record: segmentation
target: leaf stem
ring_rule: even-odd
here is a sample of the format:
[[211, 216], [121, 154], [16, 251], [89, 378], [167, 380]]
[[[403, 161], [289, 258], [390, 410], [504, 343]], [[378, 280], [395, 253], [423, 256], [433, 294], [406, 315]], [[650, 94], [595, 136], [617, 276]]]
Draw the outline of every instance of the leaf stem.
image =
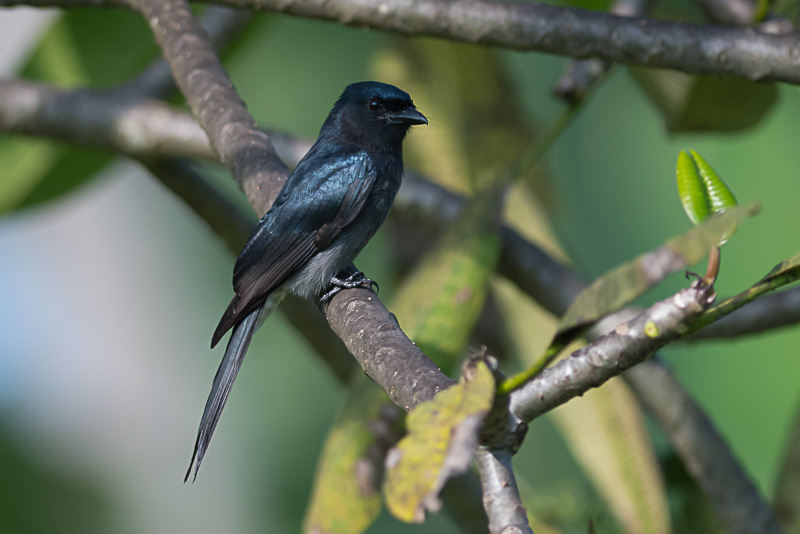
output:
[[536, 376], [548, 366], [566, 345], [556, 338], [539, 359], [526, 369], [507, 378], [497, 387], [497, 396], [508, 394], [522, 386]]
[[713, 285], [716, 281], [719, 271], [721, 259], [721, 246], [715, 246], [710, 248], [707, 270], [704, 279], [708, 285]]

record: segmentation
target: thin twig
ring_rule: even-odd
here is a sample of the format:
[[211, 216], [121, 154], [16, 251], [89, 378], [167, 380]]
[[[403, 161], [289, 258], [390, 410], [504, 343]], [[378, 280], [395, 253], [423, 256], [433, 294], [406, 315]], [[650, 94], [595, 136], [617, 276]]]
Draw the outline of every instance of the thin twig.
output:
[[796, 270], [791, 270], [779, 276], [773, 276], [761, 281], [739, 294], [729, 298], [714, 308], [707, 310], [694, 326], [686, 332], [686, 336], [708, 325], [717, 321], [767, 293], [794, 282], [800, 279], [800, 271]]
[[688, 325], [692, 324], [709, 305], [713, 297], [713, 289], [701, 283], [696, 283], [667, 299], [656, 303], [633, 319], [620, 325], [612, 332], [602, 337], [546, 370], [524, 386], [511, 393], [511, 410], [514, 415], [527, 422], [602, 383], [645, 360], [657, 350], [682, 335]]
[[762, 295], [757, 299], [721, 318], [688, 336], [685, 340], [690, 341], [706, 339], [737, 338], [748, 335], [765, 332], [778, 328], [797, 325], [800, 321], [800, 287], [772, 294]]

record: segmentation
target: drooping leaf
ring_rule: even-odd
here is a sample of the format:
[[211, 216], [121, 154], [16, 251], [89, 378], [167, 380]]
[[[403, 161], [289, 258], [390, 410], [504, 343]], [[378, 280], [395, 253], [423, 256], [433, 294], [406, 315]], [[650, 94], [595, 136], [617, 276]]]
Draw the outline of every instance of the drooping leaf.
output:
[[629, 69], [634, 79], [649, 98], [662, 112], [668, 131], [672, 133], [695, 131], [735, 131], [749, 128], [755, 125], [766, 115], [777, 99], [777, 90], [774, 84], [755, 83], [742, 78], [707, 76], [696, 76], [670, 70], [636, 67]]
[[421, 523], [424, 519], [426, 511], [439, 511], [441, 504], [438, 495], [447, 479], [465, 471], [472, 460], [483, 420], [492, 407], [495, 393], [495, 382], [492, 373], [482, 360], [469, 363], [459, 383], [440, 393], [432, 400], [419, 405], [407, 417], [408, 433], [387, 456], [387, 474], [384, 489], [388, 510], [401, 521]]
[[402, 429], [400, 424], [402, 413], [388, 398], [385, 393], [362, 373], [357, 373], [350, 386], [350, 392], [345, 406], [337, 418], [326, 440], [318, 465], [311, 498], [305, 520], [304, 532], [316, 534], [358, 534], [365, 531], [378, 515], [381, 509], [381, 484], [386, 450], [401, 436]]
[[627, 534], [666, 534], [671, 532], [666, 493], [659, 466], [645, 427], [643, 415], [635, 398], [625, 383], [618, 377], [604, 384], [602, 388], [594, 389], [583, 396], [568, 403], [553, 412], [554, 419], [569, 446], [571, 451], [601, 495], [608, 503]]
[[778, 473], [778, 478], [775, 491], [774, 506], [776, 517], [786, 534], [800, 534], [800, 411], [798, 411], [791, 436], [788, 442]]
[[[669, 532], [669, 517], [666, 491], [659, 477], [659, 466], [646, 431], [643, 427], [643, 415], [640, 407], [622, 382], [613, 380], [580, 400], [580, 405], [573, 406], [573, 401], [552, 412], [549, 417], [555, 418], [556, 426], [599, 496], [607, 502], [619, 525], [645, 526], [647, 532]], [[531, 366], [548, 345], [557, 329], [557, 319], [548, 314], [510, 282], [497, 278], [492, 284], [493, 294], [501, 314], [499, 324], [504, 330], [502, 338], [506, 340], [506, 352], [524, 366]], [[558, 249], [550, 231], [538, 227], [548, 225], [543, 221], [537, 221], [536, 212], [541, 210], [532, 199], [526, 199], [525, 195], [517, 195], [510, 205], [509, 221], [520, 221], [517, 227], [527, 238], [542, 241], [550, 249]], [[584, 515], [573, 510], [573, 519], [585, 525]], [[540, 503], [526, 501], [525, 504], [535, 511]], [[610, 395], [602, 391], [609, 385], [613, 391]]]
[[495, 191], [473, 199], [403, 282], [392, 308], [407, 335], [446, 372], [451, 369], [466, 348], [487, 296], [490, 277], [499, 258], [500, 240], [496, 230], [500, 193]]
[[741, 220], [758, 212], [758, 205], [753, 204], [745, 206], [736, 206], [714, 216], [683, 234], [668, 241], [658, 249], [642, 255], [613, 269], [596, 280], [575, 299], [561, 320], [557, 337], [570, 337], [579, 329], [624, 306], [651, 288], [670, 274], [683, 269], [703, 258], [712, 246], [716, 246], [722, 237], [731, 233], [731, 229], [736, 227]]

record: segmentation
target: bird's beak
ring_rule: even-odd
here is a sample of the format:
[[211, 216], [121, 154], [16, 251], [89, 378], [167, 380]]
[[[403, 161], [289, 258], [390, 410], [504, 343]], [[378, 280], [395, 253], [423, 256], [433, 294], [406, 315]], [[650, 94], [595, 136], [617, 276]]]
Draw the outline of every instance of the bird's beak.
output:
[[386, 116], [388, 120], [389, 124], [406, 124], [413, 125], [428, 124], [427, 118], [414, 107], [408, 107], [401, 110], [388, 113]]

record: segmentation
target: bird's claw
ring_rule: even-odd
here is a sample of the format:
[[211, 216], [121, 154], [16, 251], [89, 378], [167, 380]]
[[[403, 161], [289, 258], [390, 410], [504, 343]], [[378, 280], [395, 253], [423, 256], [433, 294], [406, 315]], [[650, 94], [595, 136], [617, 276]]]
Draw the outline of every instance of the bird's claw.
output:
[[363, 272], [357, 271], [346, 278], [343, 279], [336, 276], [331, 277], [330, 283], [332, 287], [319, 298], [320, 304], [323, 304], [329, 301], [343, 289], [348, 289], [365, 286], [376, 293], [379, 293], [379, 284], [375, 281], [364, 276]]

